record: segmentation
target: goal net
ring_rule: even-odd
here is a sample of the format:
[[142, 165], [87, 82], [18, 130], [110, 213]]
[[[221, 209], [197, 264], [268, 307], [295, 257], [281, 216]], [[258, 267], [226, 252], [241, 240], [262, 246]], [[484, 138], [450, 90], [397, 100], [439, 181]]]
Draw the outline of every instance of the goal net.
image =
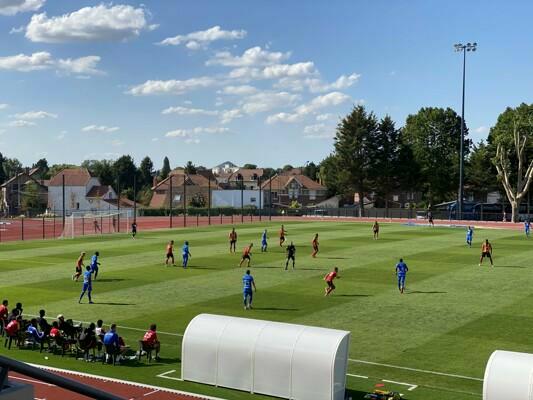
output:
[[133, 220], [133, 210], [121, 210], [119, 211], [108, 211], [74, 212], [65, 219], [65, 225], [61, 237], [64, 238], [72, 238], [87, 235], [118, 233], [128, 233], [131, 229], [131, 223]]

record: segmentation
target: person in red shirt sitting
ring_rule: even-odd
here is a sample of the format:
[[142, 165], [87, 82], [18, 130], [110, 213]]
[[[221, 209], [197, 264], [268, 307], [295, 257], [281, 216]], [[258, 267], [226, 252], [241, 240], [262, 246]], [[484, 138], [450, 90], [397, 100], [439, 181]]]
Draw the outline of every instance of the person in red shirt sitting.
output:
[[157, 336], [156, 329], [157, 329], [156, 324], [151, 324], [149, 329], [145, 334], [142, 341], [145, 347], [148, 348], [155, 350], [156, 354], [155, 358], [159, 361], [160, 343]]
[[7, 319], [9, 314], [8, 307], [8, 300], [3, 300], [2, 305], [0, 305], [0, 333], [2, 333], [7, 323]]
[[18, 334], [22, 324], [22, 316], [18, 315], [17, 317], [9, 322], [5, 329], [6, 335], [10, 340], [9, 345], [9, 349], [11, 346], [11, 340], [15, 340], [16, 343], [19, 344], [19, 339]]

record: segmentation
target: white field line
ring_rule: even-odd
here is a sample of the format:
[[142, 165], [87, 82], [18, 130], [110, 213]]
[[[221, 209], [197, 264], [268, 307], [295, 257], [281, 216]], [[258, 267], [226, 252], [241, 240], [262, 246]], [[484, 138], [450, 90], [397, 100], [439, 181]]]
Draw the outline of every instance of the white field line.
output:
[[406, 386], [408, 387], [408, 391], [412, 391], [418, 387], [418, 385], [409, 384], [409, 383], [400, 382], [389, 380], [382, 379], [383, 382], [391, 383], [399, 385]]
[[397, 369], [410, 371], [428, 374], [448, 377], [474, 381], [483, 382], [483, 378], [478, 378], [461, 375], [455, 374], [446, 373], [435, 371], [406, 367], [388, 364], [367, 361], [354, 359], [349, 359], [349, 361], [356, 363], [371, 365], [380, 366]]
[[123, 384], [141, 388], [156, 390], [195, 397], [199, 398], [203, 400], [226, 400], [221, 398], [209, 396], [201, 394], [189, 392], [162, 387], [140, 383], [132, 381], [128, 381], [114, 378], [91, 374], [68, 370], [36, 364], [27, 364], [29, 365], [38, 368], [51, 371], [56, 372], [95, 379], [102, 380], [108, 382], [120, 383]]
[[352, 377], [354, 377], [364, 379], [369, 379], [369, 377], [367, 376], [360, 375], [347, 373], [346, 375]]
[[172, 377], [166, 376], [169, 374], [176, 372], [176, 370], [172, 370], [156, 375], [156, 377], [172, 380], [180, 381], [184, 381], [183, 380], [182, 378]]
[[38, 384], [45, 386], [51, 387], [55, 387], [55, 385], [40, 381], [36, 380], [19, 377], [14, 376], [10, 376], [9, 379], [13, 379], [31, 383]]

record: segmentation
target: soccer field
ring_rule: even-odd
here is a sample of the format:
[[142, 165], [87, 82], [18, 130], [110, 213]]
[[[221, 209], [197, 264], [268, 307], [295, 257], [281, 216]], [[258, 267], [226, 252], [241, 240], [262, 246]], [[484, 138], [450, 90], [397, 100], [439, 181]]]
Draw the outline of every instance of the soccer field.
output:
[[[181, 336], [192, 317], [204, 312], [336, 328], [352, 331], [347, 383], [353, 399], [360, 399], [378, 383], [385, 381], [386, 388], [404, 393], [406, 399], [470, 400], [480, 398], [484, 368], [490, 354], [496, 349], [533, 352], [532, 333], [533, 283], [533, 248], [522, 232], [508, 230], [476, 229], [472, 249], [465, 246], [465, 228], [408, 226], [382, 223], [380, 240], [372, 241], [371, 224], [308, 221], [286, 223], [287, 239], [297, 246], [297, 270], [284, 271], [285, 251], [277, 245], [278, 224], [260, 223], [237, 226], [239, 237], [237, 254], [228, 254], [228, 226], [167, 231], [141, 232], [136, 240], [124, 235], [62, 240], [7, 243], [0, 244], [0, 297], [10, 299], [10, 310], [19, 301], [23, 303], [25, 314], [36, 314], [40, 308], [46, 308], [49, 323], [60, 313], [75, 320], [95, 321], [101, 317], [106, 325], [116, 321], [119, 333], [134, 349], [151, 321], [157, 323], [162, 347], [162, 360], [148, 365], [145, 361], [115, 366], [80, 361], [71, 356], [48, 355], [48, 359], [37, 351], [0, 348], [0, 354], [35, 363], [163, 386], [231, 399], [266, 398], [241, 392], [180, 381]], [[71, 280], [76, 258], [83, 249], [89, 257], [97, 249], [100, 253], [101, 269], [93, 287], [93, 305], [77, 303], [81, 285]], [[245, 268], [237, 269], [242, 247], [253, 241], [252, 272], [259, 290], [254, 296], [254, 310], [245, 311], [242, 305], [242, 277]], [[184, 239], [189, 241], [192, 255], [189, 270], [163, 266], [166, 241], [175, 239], [177, 257]], [[481, 239], [489, 238], [494, 246], [495, 268], [478, 267]], [[398, 293], [394, 268], [400, 256], [409, 266], [405, 294]], [[341, 279], [336, 281], [337, 291], [325, 299], [323, 275], [335, 266], [339, 267]], [[320, 251], [316, 259], [311, 258], [311, 241], [315, 232], [320, 233]], [[264, 227], [269, 230], [269, 251], [260, 253], [260, 236]]]

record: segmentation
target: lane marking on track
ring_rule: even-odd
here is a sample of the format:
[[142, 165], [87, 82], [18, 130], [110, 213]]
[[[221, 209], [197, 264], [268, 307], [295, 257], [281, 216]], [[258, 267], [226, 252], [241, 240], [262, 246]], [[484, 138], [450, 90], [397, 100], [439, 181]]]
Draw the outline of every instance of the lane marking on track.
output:
[[150, 392], [144, 394], [143, 397], [149, 396], [156, 393], [160, 392], [161, 391], [157, 389], [155, 390], [154, 390]]
[[45, 386], [51, 387], [55, 387], [56, 385], [51, 384], [44, 382], [36, 380], [19, 377], [14, 376], [10, 376], [9, 379], [13, 379], [22, 381], [30, 383], [39, 384]]
[[170, 377], [168, 375], [173, 373], [177, 371], [175, 370], [172, 370], [156, 375], [156, 377], [172, 380], [179, 381], [183, 381], [183, 379], [182, 378]]
[[163, 387], [140, 383], [139, 382], [129, 381], [97, 375], [62, 369], [44, 365], [27, 363], [31, 366], [42, 369], [65, 374], [95, 379], [106, 382], [118, 383], [146, 389], [159, 390], [163, 392], [167, 392], [199, 398], [203, 400], [225, 400], [225, 399], [202, 394], [189, 392]]
[[418, 385], [411, 384], [407, 383], [394, 381], [390, 380], [387, 380], [383, 379], [382, 381], [384, 382], [391, 383], [399, 385], [406, 386], [408, 387], [408, 391], [412, 391], [418, 387]]
[[471, 377], [462, 375], [441, 372], [414, 368], [381, 363], [355, 359], [349, 359], [350, 362], [371, 365], [380, 366], [397, 369], [410, 371], [428, 374], [448, 377], [467, 380], [470, 380], [479, 382], [483, 382], [482, 378]]

